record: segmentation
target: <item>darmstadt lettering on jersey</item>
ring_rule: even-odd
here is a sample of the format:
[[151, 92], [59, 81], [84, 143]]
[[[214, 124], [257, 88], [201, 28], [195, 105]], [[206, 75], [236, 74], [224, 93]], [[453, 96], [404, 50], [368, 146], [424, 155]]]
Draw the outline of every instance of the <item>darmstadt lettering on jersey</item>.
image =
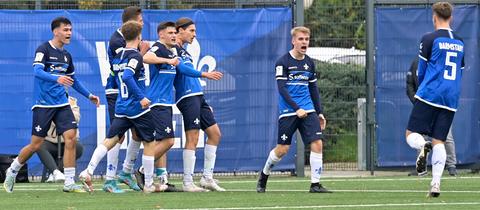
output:
[[451, 50], [456, 51], [463, 52], [463, 50], [464, 46], [457, 44], [450, 43], [444, 42], [439, 42], [439, 49]]

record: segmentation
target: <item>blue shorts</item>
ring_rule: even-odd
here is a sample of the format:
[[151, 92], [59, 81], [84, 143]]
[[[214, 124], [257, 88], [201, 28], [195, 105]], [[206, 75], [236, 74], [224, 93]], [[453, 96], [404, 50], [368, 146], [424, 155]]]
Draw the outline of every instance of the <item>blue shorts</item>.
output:
[[277, 144], [286, 145], [290, 145], [292, 137], [297, 129], [298, 129], [302, 137], [304, 144], [307, 145], [314, 141], [323, 139], [322, 130], [321, 131], [319, 116], [314, 112], [312, 113], [308, 113], [307, 117], [302, 119], [296, 116], [291, 116], [283, 117], [278, 120], [278, 137]]
[[166, 106], [153, 106], [155, 107], [151, 107], [151, 111], [150, 111], [153, 117], [157, 134], [159, 137], [157, 140], [169, 138], [174, 138], [174, 133], [172, 119], [173, 114], [172, 113], [172, 107]]
[[159, 137], [155, 129], [155, 125], [153, 117], [150, 111], [134, 119], [130, 119], [125, 117], [116, 117], [113, 122], [108, 131], [107, 138], [112, 138], [116, 136], [122, 137], [127, 130], [131, 128], [135, 128], [135, 132], [139, 139], [146, 142], [150, 142], [160, 138]]
[[415, 100], [414, 105], [409, 120], [407, 130], [421, 134], [426, 135], [431, 137], [442, 141], [446, 141], [447, 136], [454, 117], [455, 112], [445, 109], [432, 106], [425, 103], [419, 100]]
[[108, 108], [108, 116], [109, 114], [110, 126], [113, 122], [114, 117], [115, 119], [115, 106], [118, 95], [119, 94], [107, 94], [106, 96]]
[[216, 124], [215, 117], [214, 119], [213, 113], [210, 106], [206, 102], [203, 95], [196, 96], [191, 96], [183, 99], [177, 103], [177, 107], [181, 112], [183, 116], [184, 127], [185, 131], [193, 129], [200, 129], [204, 130], [211, 126]]
[[45, 108], [37, 107], [33, 109], [32, 134], [36, 136], [43, 137], [47, 136], [47, 133], [50, 128], [52, 120], [55, 123], [57, 132], [58, 135], [62, 135], [65, 131], [72, 129], [76, 129], [78, 126], [70, 106], [66, 105], [62, 107], [49, 108]]

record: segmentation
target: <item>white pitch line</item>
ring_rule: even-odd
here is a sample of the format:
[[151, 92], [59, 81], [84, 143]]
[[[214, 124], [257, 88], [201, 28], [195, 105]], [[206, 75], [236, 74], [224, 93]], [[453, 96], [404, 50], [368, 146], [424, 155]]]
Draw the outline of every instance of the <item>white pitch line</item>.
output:
[[[371, 193], [426, 193], [428, 190], [383, 190], [379, 189], [363, 190], [351, 190], [347, 189], [343, 190], [339, 189], [340, 190], [331, 190], [334, 192], [348, 192]], [[44, 187], [40, 188], [32, 186], [28, 187], [24, 186], [24, 187], [17, 186], [13, 191], [54, 191], [63, 189], [61, 186], [54, 186]], [[303, 190], [299, 189], [300, 190], [284, 189], [268, 189], [267, 192], [307, 192], [307, 190]], [[480, 191], [457, 190], [451, 190], [449, 191], [442, 191], [442, 193], [468, 193], [479, 194]], [[234, 192], [256, 192], [256, 189], [227, 189], [227, 191]], [[124, 190], [133, 192], [133, 190], [128, 189], [124, 189]], [[103, 191], [98, 188], [96, 191], [99, 192]]]
[[[356, 204], [334, 205], [330, 205], [308, 206], [280, 206], [258, 207], [241, 207], [219, 208], [199, 208], [194, 210], [205, 210], [209, 209], [218, 210], [227, 210], [248, 209], [302, 209], [335, 208], [343, 208], [366, 207], [379, 207], [383, 208], [388, 207], [395, 207], [418, 206], [449, 206], [456, 205], [454, 206], [461, 205], [479, 205], [480, 202], [466, 202], [462, 203], [458, 202], [456, 203], [408, 203], [386, 204]], [[172, 209], [175, 210], [186, 210], [184, 209]]]
[[[431, 177], [420, 177], [416, 178], [377, 178], [379, 179], [373, 178], [362, 178], [340, 179], [321, 179], [321, 182], [347, 182], [352, 181], [352, 182], [373, 181], [412, 181], [427, 180], [431, 180]], [[309, 179], [301, 180], [292, 180], [286, 179], [288, 180], [269, 180], [268, 183], [275, 182], [283, 183], [288, 182], [310, 182], [310, 180]], [[256, 180], [231, 181], [221, 180], [220, 180], [220, 183], [255, 183], [258, 181]], [[446, 180], [467, 179], [480, 179], [480, 175], [479, 177], [446, 177], [442, 178], [442, 180]]]
[[[426, 193], [429, 191], [427, 190], [332, 190], [330, 191], [337, 192], [353, 192], [372, 193]], [[267, 192], [308, 192], [308, 190], [302, 190], [282, 189], [267, 189]], [[227, 189], [227, 191], [236, 192], [256, 192], [256, 190], [254, 189]], [[452, 190], [454, 191], [440, 191], [443, 193], [480, 193], [480, 191], [458, 191]]]

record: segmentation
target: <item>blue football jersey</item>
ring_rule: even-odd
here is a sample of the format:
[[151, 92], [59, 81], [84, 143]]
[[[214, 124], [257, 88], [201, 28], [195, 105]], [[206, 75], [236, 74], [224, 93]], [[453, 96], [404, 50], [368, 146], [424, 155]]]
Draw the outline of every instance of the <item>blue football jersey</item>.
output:
[[[48, 74], [60, 76], [68, 75], [70, 76], [74, 74], [74, 68], [71, 55], [64, 49], [59, 49], [55, 47], [49, 42], [45, 42], [39, 46], [36, 50], [35, 56], [33, 64], [34, 68], [40, 67]], [[32, 108], [39, 107], [59, 107], [69, 105], [66, 93], [66, 87], [54, 81], [48, 81], [35, 77], [34, 80], [34, 97], [35, 103]]]
[[140, 102], [143, 98], [135, 97], [137, 96], [131, 93], [133, 92], [132, 87], [128, 87], [122, 79], [122, 77], [125, 71], [133, 71], [134, 75], [134, 79], [136, 84], [142, 93], [146, 93], [145, 78], [145, 72], [143, 64], [143, 59], [137, 49], [126, 48], [122, 48], [114, 58], [112, 62], [113, 66], [113, 70], [116, 75], [119, 75], [116, 78], [116, 83], [119, 88], [119, 94], [115, 106], [115, 116], [118, 117], [136, 118], [148, 112], [151, 109], [142, 109]]
[[118, 28], [112, 35], [109, 41], [108, 50], [108, 54], [110, 66], [110, 73], [108, 79], [107, 77], [107, 81], [105, 89], [106, 94], [118, 94], [118, 88], [116, 82], [116, 75], [114, 74], [112, 61], [119, 51], [126, 46], [126, 43], [122, 34]]
[[[176, 94], [175, 93], [176, 102], [177, 102], [184, 98], [191, 96], [199, 95], [203, 95], [201, 83], [199, 78], [192, 77], [188, 76], [185, 75], [180, 72], [179, 71], [176, 75], [174, 83]], [[188, 53], [186, 49], [181, 46], [176, 45], [175, 49], [178, 54], [178, 56], [184, 60], [186, 65], [191, 65], [194, 69], [192, 56]]]
[[461, 78], [465, 64], [464, 61], [464, 45], [463, 40], [451, 31], [451, 29], [441, 29], [423, 36], [420, 45], [419, 62], [417, 75], [420, 85], [416, 93], [415, 98], [432, 106], [446, 109], [452, 111], [457, 110], [460, 93]]
[[[309, 88], [309, 82], [317, 82], [314, 63], [310, 57], [306, 55], [303, 60], [298, 60], [294, 58], [290, 53], [288, 53], [278, 59], [275, 65], [276, 80], [286, 80], [286, 85], [288, 92], [292, 99], [300, 108], [304, 110], [308, 113], [315, 112], [315, 110], [310, 93]], [[280, 118], [287, 116], [292, 116], [296, 115], [294, 108], [290, 106], [284, 98], [279, 94], [279, 106], [278, 104]]]
[[[149, 66], [150, 74], [150, 83], [149, 87], [147, 91], [147, 96], [151, 101], [151, 106], [161, 105], [164, 106], [171, 106], [175, 104], [174, 97], [173, 85], [176, 73], [176, 67], [165, 63], [166, 64], [157, 64]], [[168, 58], [166, 59], [174, 58], [176, 55], [163, 44], [157, 41], [147, 53], [154, 53], [157, 57]]]

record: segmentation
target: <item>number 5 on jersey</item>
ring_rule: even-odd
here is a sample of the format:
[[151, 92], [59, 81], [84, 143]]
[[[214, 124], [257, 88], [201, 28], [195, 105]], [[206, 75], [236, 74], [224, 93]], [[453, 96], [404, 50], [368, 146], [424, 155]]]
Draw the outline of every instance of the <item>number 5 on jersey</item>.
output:
[[[446, 53], [445, 66], [448, 68], [444, 70], [444, 78], [448, 80], [454, 80], [456, 79], [456, 75], [457, 65], [456, 63], [451, 61], [451, 58], [454, 57], [456, 58], [457, 57], [457, 53], [455, 52], [449, 52], [447, 51]], [[449, 65], [451, 68], [451, 70], [449, 72], [448, 67]]]

